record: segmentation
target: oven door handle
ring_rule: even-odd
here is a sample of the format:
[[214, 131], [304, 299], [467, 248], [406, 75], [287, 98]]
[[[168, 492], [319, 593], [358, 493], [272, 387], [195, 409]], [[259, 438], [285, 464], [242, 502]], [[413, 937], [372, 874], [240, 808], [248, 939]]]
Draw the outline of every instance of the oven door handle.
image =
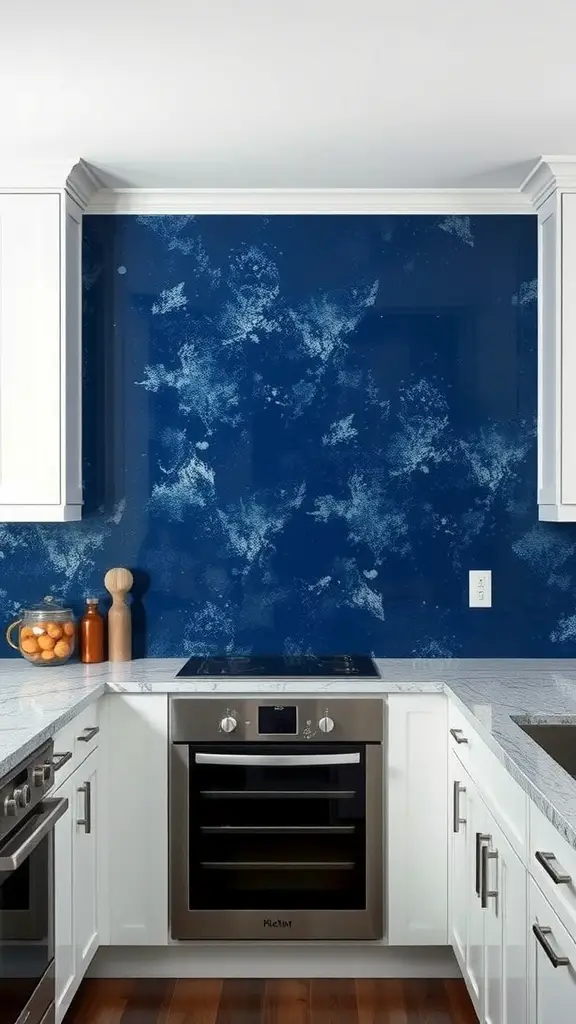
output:
[[279, 755], [230, 754], [222, 753], [205, 753], [195, 752], [195, 760], [197, 764], [249, 766], [274, 766], [278, 767], [289, 766], [322, 766], [356, 764], [360, 763], [360, 753], [327, 754]]
[[53, 828], [55, 824], [67, 810], [69, 803], [67, 798], [44, 800], [42, 804], [43, 811], [38, 817], [34, 817], [30, 825], [20, 830], [14, 840], [8, 841], [0, 855], [0, 872], [10, 873], [19, 868], [22, 864]]

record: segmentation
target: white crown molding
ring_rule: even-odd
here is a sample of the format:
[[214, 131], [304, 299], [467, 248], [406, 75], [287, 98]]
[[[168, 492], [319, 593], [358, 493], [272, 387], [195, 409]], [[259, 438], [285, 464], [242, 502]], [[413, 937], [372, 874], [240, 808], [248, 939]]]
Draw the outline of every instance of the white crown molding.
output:
[[538, 209], [556, 189], [571, 191], [576, 191], [576, 156], [544, 156], [539, 160], [520, 186], [520, 190], [529, 200], [534, 209]]
[[534, 212], [529, 196], [516, 189], [306, 189], [258, 189], [254, 190], [194, 189], [126, 189], [102, 189], [92, 197], [85, 212], [89, 214], [254, 214], [258, 215], [293, 214], [411, 214], [461, 215], [483, 213], [492, 214], [524, 214]]
[[69, 196], [84, 210], [97, 193], [102, 187], [102, 183], [94, 169], [84, 159], [79, 159], [68, 173], [66, 180], [66, 190]]

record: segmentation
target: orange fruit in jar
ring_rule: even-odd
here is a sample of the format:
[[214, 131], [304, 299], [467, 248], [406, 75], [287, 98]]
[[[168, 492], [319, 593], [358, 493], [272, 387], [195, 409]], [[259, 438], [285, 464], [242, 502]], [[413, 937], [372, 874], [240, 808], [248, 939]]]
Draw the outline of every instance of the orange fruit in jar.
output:
[[21, 641], [21, 647], [22, 651], [28, 654], [34, 654], [38, 652], [38, 645], [36, 639], [33, 637], [27, 637]]
[[75, 624], [71, 621], [67, 621], [63, 626], [63, 630], [65, 635], [69, 636], [73, 636], [75, 631]]
[[57, 658], [65, 658], [69, 656], [70, 652], [70, 645], [67, 641], [62, 639], [56, 642], [54, 649], [54, 653]]
[[41, 656], [42, 660], [49, 661], [55, 658], [54, 650], [50, 649], [46, 649], [42, 651]]
[[52, 650], [54, 648], [56, 641], [50, 636], [43, 634], [37, 638], [38, 646], [44, 651]]
[[46, 633], [57, 641], [63, 636], [63, 631], [61, 626], [54, 622], [49, 622], [46, 626]]
[[45, 633], [45, 623], [39, 623], [32, 627], [32, 633], [37, 636]]
[[27, 626], [23, 626], [20, 631], [20, 639], [22, 640], [27, 638], [33, 636], [33, 631], [31, 627]]

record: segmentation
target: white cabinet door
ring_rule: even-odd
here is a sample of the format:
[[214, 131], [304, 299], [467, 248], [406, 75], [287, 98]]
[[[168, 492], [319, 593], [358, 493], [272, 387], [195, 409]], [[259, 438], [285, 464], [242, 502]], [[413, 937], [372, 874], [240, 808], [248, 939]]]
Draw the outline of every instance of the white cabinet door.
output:
[[387, 832], [388, 858], [388, 940], [393, 945], [446, 945], [448, 938], [448, 796], [447, 700], [443, 695], [393, 694], [388, 698], [388, 762], [385, 777], [388, 781]]
[[[103, 698], [108, 752], [106, 764], [106, 792], [101, 805], [106, 807], [107, 863], [109, 930], [106, 939], [113, 945], [166, 945], [168, 941], [168, 699], [166, 695], [133, 695], [116, 694]], [[119, 799], [117, 779], [129, 777], [130, 782]]]
[[56, 989], [55, 998], [57, 1023], [61, 1021], [69, 1006], [76, 990], [76, 956], [74, 932], [73, 871], [75, 828], [75, 791], [73, 778], [71, 776], [58, 790], [58, 797], [66, 797], [69, 802], [68, 810], [56, 824], [54, 844], [55, 874], [55, 959]]
[[95, 749], [83, 763], [57, 790], [57, 794], [69, 800], [69, 810], [57, 823], [55, 830], [55, 924], [56, 1024], [60, 1024], [68, 1009], [98, 945], [98, 863], [96, 842], [98, 833], [97, 808], [99, 751]]
[[467, 791], [467, 852], [468, 894], [466, 948], [466, 968], [464, 973], [471, 999], [480, 1020], [483, 1009], [484, 995], [485, 961], [484, 930], [484, 916], [480, 901], [480, 854], [483, 841], [482, 837], [487, 835], [487, 810], [481, 799], [476, 785], [470, 779]]
[[80, 450], [81, 446], [80, 368], [80, 251], [81, 211], [64, 193], [24, 194], [1, 192], [0, 197], [0, 521], [62, 521], [80, 518], [81, 500]]
[[530, 878], [529, 887], [529, 988], [529, 1024], [572, 1024], [576, 1019], [576, 945], [534, 881]]
[[449, 925], [450, 941], [463, 974], [466, 970], [466, 953], [468, 924], [469, 880], [468, 862], [470, 842], [470, 823], [468, 819], [468, 804], [472, 783], [455, 753], [450, 750], [449, 759], [449, 791], [451, 799], [449, 854]]
[[73, 890], [76, 967], [77, 974], [83, 977], [98, 946], [98, 871], [97, 848], [98, 824], [97, 808], [98, 802], [98, 773], [99, 751], [95, 749], [72, 776], [74, 783], [75, 830], [74, 843], [74, 881]]
[[485, 977], [483, 1021], [487, 1024], [526, 1024], [527, 1014], [527, 871], [494, 820], [489, 814], [486, 820], [486, 834], [491, 837], [482, 845], [481, 862], [481, 907], [483, 903], [485, 947], [484, 956]]
[[576, 406], [573, 399], [576, 380], [576, 301], [573, 284], [576, 271], [576, 193], [556, 189], [539, 210], [539, 333], [538, 394], [538, 487], [539, 519], [550, 521], [576, 521]]

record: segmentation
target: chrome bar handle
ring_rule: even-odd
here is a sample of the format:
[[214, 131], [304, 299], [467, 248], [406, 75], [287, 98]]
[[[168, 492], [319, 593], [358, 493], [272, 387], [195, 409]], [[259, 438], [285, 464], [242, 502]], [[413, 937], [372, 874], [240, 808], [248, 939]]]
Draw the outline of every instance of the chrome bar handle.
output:
[[562, 966], [570, 966], [570, 961], [568, 957], [557, 954], [546, 937], [552, 933], [552, 928], [535, 924], [532, 929], [535, 936], [554, 968]]
[[200, 753], [196, 752], [195, 757], [196, 764], [250, 766], [274, 766], [278, 767], [289, 766], [321, 766], [355, 764], [360, 764], [360, 753], [326, 754], [294, 755], [258, 755], [215, 753]]
[[469, 740], [463, 735], [462, 729], [456, 728], [450, 728], [450, 733], [458, 745], [459, 744], [468, 744]]
[[482, 868], [481, 863], [481, 850], [484, 844], [491, 842], [491, 836], [477, 832], [476, 837], [475, 864], [475, 888], [477, 896], [480, 897]]
[[31, 816], [30, 821], [19, 830], [13, 840], [8, 840], [0, 855], [0, 872], [10, 873], [19, 868], [54, 827], [56, 823], [68, 809], [68, 798], [62, 798], [44, 800], [40, 806], [42, 812], [37, 816]]
[[73, 751], [69, 751], [61, 754], [57, 753], [53, 753], [53, 759], [52, 764], [54, 773], [58, 771], [73, 757]]
[[538, 862], [552, 879], [555, 884], [570, 884], [572, 880], [571, 876], [562, 870], [559, 871], [554, 867], [552, 861], [558, 863], [554, 854], [549, 852], [536, 851], [535, 857]]
[[90, 781], [86, 781], [83, 786], [78, 788], [78, 792], [84, 794], [85, 805], [84, 808], [84, 818], [76, 820], [78, 825], [84, 827], [85, 834], [90, 834], [92, 827], [92, 814], [91, 785]]
[[489, 859], [498, 860], [498, 851], [491, 851], [488, 845], [482, 845], [481, 850], [481, 892], [480, 896], [482, 909], [488, 908], [488, 900], [491, 898], [498, 899], [498, 893], [497, 889], [491, 890], [488, 889], [488, 877], [489, 863]]
[[454, 781], [453, 788], [453, 833], [459, 833], [460, 829], [460, 824], [465, 824], [467, 819], [460, 816], [460, 793], [466, 793], [466, 787], [461, 785], [459, 781]]
[[95, 726], [93, 727], [88, 727], [77, 737], [79, 741], [84, 742], [89, 742], [98, 734], [100, 730], [100, 726]]

